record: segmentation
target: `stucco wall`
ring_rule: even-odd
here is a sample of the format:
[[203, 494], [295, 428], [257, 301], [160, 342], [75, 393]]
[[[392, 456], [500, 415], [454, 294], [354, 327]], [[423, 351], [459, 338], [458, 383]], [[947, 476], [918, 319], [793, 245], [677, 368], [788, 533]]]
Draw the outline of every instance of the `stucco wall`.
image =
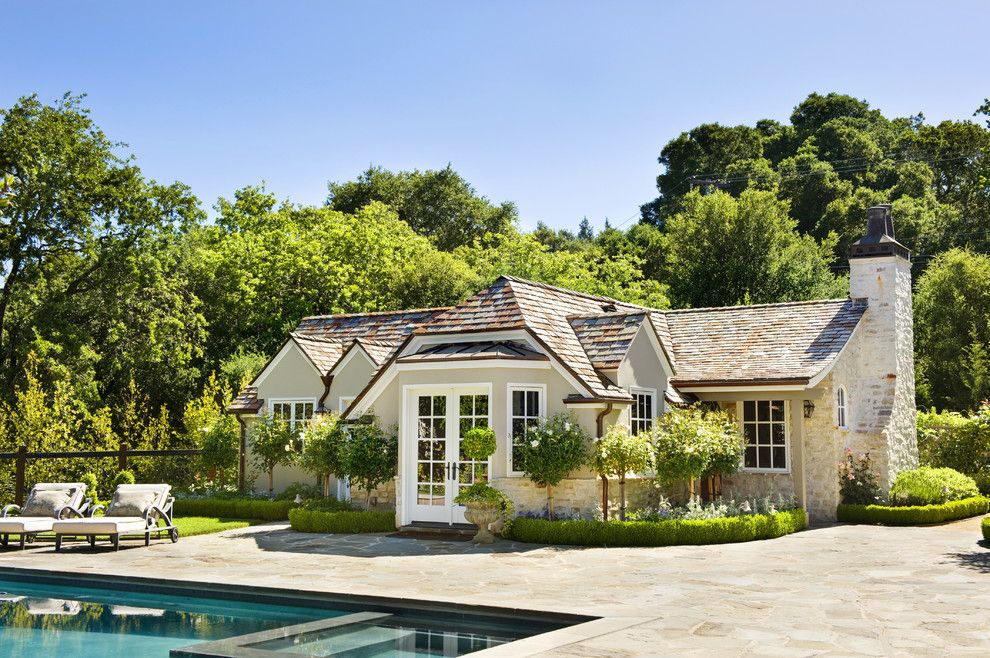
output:
[[[651, 340], [649, 327], [644, 323], [630, 345], [626, 358], [620, 365], [616, 373], [617, 385], [626, 390], [635, 387], [651, 389], [656, 393], [654, 401], [654, 416], [659, 415], [664, 409], [664, 395], [669, 379], [669, 374], [663, 366], [662, 362]], [[629, 426], [631, 422], [629, 407], [624, 407], [618, 415], [618, 422]]]

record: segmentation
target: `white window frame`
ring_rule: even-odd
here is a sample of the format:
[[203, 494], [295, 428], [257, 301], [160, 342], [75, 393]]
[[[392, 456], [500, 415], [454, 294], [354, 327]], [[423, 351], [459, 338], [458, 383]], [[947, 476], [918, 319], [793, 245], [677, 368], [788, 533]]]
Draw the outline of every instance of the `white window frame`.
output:
[[[654, 421], [659, 415], [657, 408], [657, 390], [648, 388], [638, 387], [632, 387], [628, 390], [634, 398], [633, 404], [630, 406], [629, 415], [629, 428], [631, 433], [636, 434], [636, 421], [649, 423], [642, 431], [647, 431], [652, 428]], [[636, 396], [650, 396], [650, 404], [653, 414], [650, 418], [635, 418], [635, 413], [637, 405]]]
[[[744, 438], [744, 448], [740, 468], [741, 472], [761, 474], [777, 474], [786, 475], [791, 473], [790, 413], [790, 401], [778, 399], [760, 399], [739, 401], [737, 409], [737, 421], [741, 432]], [[745, 423], [744, 405], [747, 401], [756, 404], [760, 402], [783, 402], [784, 406], [783, 416], [784, 434], [785, 468], [758, 468], [745, 466], [745, 449], [749, 445], [745, 438]], [[755, 421], [759, 423], [768, 421]], [[772, 423], [777, 421], [769, 421]]]
[[844, 429], [848, 429], [849, 425], [849, 401], [848, 392], [845, 386], [839, 385], [836, 391], [836, 424], [838, 428]]
[[507, 440], [506, 449], [506, 473], [512, 477], [522, 477], [525, 472], [513, 470], [513, 452], [514, 444], [512, 432], [512, 421], [514, 417], [512, 405], [512, 394], [517, 391], [528, 392], [537, 392], [539, 396], [538, 405], [539, 409], [537, 419], [546, 419], [547, 397], [547, 386], [543, 384], [523, 384], [509, 383], [507, 387], [506, 404], [506, 436]]
[[297, 423], [300, 423], [300, 431], [304, 430], [309, 421], [302, 419], [297, 421], [295, 417], [295, 404], [311, 404], [312, 410], [310, 420], [316, 415], [316, 398], [274, 398], [269, 401], [269, 413], [274, 416], [274, 410], [276, 405], [287, 404], [291, 405], [291, 416], [288, 421], [291, 429], [297, 430]]
[[339, 413], [343, 414], [343, 413], [354, 400], [357, 396], [340, 396], [338, 405], [339, 409]]

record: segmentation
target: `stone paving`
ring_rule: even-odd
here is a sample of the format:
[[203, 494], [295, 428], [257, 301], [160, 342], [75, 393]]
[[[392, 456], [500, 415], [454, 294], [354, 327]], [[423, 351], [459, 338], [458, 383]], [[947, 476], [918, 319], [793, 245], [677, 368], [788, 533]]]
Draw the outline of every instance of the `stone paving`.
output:
[[590, 636], [578, 637], [565, 630], [502, 655], [593, 656], [773, 655], [778, 656], [847, 655], [990, 655], [990, 544], [980, 541], [979, 518], [923, 529], [832, 525], [769, 541], [717, 546], [644, 549], [603, 549], [550, 547], [503, 542], [487, 548], [461, 542], [408, 539], [381, 535], [309, 535], [294, 533], [283, 524], [271, 524], [144, 547], [136, 541], [116, 554], [75, 545], [57, 554], [45, 543], [23, 552], [0, 551], [0, 566], [58, 569], [63, 572], [101, 573], [281, 587], [589, 614], [606, 618]]

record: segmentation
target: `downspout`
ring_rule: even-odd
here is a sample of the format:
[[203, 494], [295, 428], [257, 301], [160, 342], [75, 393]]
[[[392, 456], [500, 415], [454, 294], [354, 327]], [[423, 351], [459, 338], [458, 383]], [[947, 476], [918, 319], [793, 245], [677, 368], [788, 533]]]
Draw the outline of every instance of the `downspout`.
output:
[[317, 412], [322, 413], [326, 412], [325, 405], [325, 401], [329, 394], [331, 385], [334, 378], [335, 377], [330, 373], [319, 376], [324, 386], [324, 390], [323, 393], [319, 399], [317, 407]]
[[[608, 503], [609, 499], [608, 490], [608, 480], [606, 474], [600, 474], [602, 481], [602, 506], [603, 520], [608, 521]], [[604, 435], [604, 420], [607, 415], [613, 411], [613, 403], [609, 402], [603, 411], [596, 416], [596, 421], [597, 437], [600, 438]]]
[[238, 489], [239, 493], [244, 494], [246, 485], [246, 442], [247, 428], [245, 422], [240, 414], [236, 414], [235, 416], [240, 426], [239, 464], [238, 481]]

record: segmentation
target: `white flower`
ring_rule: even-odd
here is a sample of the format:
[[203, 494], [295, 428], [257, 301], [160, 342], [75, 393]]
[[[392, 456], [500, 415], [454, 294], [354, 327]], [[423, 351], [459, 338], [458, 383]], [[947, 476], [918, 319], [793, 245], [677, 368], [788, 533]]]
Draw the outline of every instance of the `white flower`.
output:
[[298, 436], [298, 440], [301, 442], [305, 440], [305, 434], [304, 432], [300, 432]]
[[202, 427], [201, 430], [201, 432], [206, 433], [210, 430], [209, 429], [208, 427]]
[[539, 441], [537, 440], [532, 440], [530, 443], [531, 447], [534, 448], [538, 447], [539, 445]]
[[564, 424], [564, 428], [566, 431], [570, 431], [571, 427], [570, 423], [569, 422], [565, 422]]
[[290, 452], [292, 448], [291, 449], [291, 444], [287, 444], [289, 443], [285, 444], [284, 449], [286, 452]]

